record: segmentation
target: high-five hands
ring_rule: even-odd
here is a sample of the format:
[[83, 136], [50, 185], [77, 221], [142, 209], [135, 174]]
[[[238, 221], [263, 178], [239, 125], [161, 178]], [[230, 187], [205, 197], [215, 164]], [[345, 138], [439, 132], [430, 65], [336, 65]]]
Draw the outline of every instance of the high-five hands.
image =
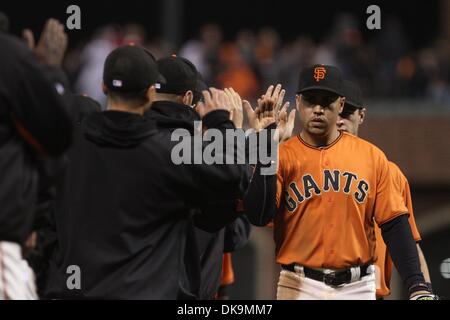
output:
[[231, 105], [230, 116], [230, 118], [233, 122], [236, 128], [237, 128], [241, 129], [243, 126], [243, 122], [244, 118], [243, 113], [243, 103], [241, 98], [237, 92], [232, 88], [225, 88], [224, 91], [228, 98]]
[[253, 109], [248, 101], [244, 100], [243, 105], [249, 120], [251, 127], [257, 132], [265, 128], [274, 123], [277, 123], [277, 131], [274, 138], [281, 142], [290, 138], [294, 127], [295, 115], [295, 110], [292, 110], [288, 116], [287, 111], [290, 102], [283, 103], [285, 94], [285, 90], [279, 84], [275, 86], [271, 85], [263, 96], [257, 101], [258, 105], [254, 111]]
[[232, 107], [232, 103], [227, 95], [225, 91], [214, 88], [211, 88], [202, 92], [204, 98], [204, 102], [199, 102], [197, 105], [196, 110], [202, 119], [206, 114], [207, 114], [213, 111], [218, 110], [222, 110], [231, 111]]

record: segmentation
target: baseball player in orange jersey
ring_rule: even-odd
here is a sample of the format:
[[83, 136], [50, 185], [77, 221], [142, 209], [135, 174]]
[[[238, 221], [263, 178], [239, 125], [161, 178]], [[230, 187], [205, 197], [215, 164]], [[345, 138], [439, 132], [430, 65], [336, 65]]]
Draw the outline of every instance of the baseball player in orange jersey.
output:
[[[385, 155], [373, 145], [348, 133], [338, 131], [337, 125], [338, 117], [344, 106], [343, 81], [339, 70], [332, 66], [318, 65], [302, 70], [296, 102], [303, 128], [299, 135], [291, 138], [279, 147], [278, 171], [277, 175], [263, 175], [259, 164], [246, 197], [245, 204], [248, 217], [253, 224], [263, 226], [273, 219], [277, 262], [282, 265], [277, 294], [277, 299], [375, 299], [375, 269], [373, 264], [376, 259], [374, 222], [381, 226], [383, 237], [412, 299], [434, 299], [420, 269], [419, 258], [408, 221], [408, 212], [400, 195], [396, 190]], [[274, 109], [279, 97], [270, 90], [265, 94], [261, 121], [272, 118], [268, 129], [275, 128], [276, 119]], [[279, 136], [283, 136], [283, 130], [278, 123]]]
[[[343, 112], [340, 115], [338, 123], [339, 130], [347, 132], [357, 136], [359, 131], [359, 126], [364, 122], [366, 109], [363, 104], [361, 90], [354, 82], [344, 81], [344, 87], [346, 100]], [[408, 181], [397, 165], [390, 161], [389, 163], [391, 174], [394, 179], [394, 183], [397, 187], [410, 214], [408, 221], [415, 241], [416, 241], [420, 262], [422, 272], [427, 283], [431, 286], [430, 276], [425, 258], [419, 244], [421, 238], [415, 222], [412, 203], [411, 194]], [[375, 224], [376, 246], [376, 251], [377, 259], [375, 264], [376, 270], [377, 298], [382, 298], [390, 295], [390, 281], [392, 273], [392, 260], [385, 244], [382, 238], [381, 229]]]

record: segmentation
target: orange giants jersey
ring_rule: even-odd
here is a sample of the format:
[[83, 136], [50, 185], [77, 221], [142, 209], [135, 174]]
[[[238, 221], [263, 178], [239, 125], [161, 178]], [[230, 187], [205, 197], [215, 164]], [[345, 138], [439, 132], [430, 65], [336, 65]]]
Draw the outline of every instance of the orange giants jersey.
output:
[[[386, 246], [382, 238], [381, 229], [377, 226], [375, 226], [376, 244], [376, 254], [378, 258], [376, 262], [377, 292], [376, 291], [377, 297], [382, 297], [390, 295], [390, 281], [392, 274], [392, 269], [393, 263]], [[417, 228], [414, 217], [410, 190], [408, 181], [401, 171], [398, 166], [391, 162], [389, 162], [392, 177], [393, 177], [395, 185], [398, 189], [408, 210], [409, 215], [409, 222], [413, 236], [416, 242], [420, 241], [421, 237]]]
[[280, 146], [277, 188], [277, 213], [274, 219], [274, 235], [276, 246], [277, 263], [282, 264], [296, 263], [313, 268], [326, 268], [339, 269], [375, 261], [375, 247], [374, 220], [380, 225], [408, 212], [400, 195], [395, 189], [388, 162], [383, 152], [368, 142], [347, 133], [341, 133], [333, 144], [321, 148], [308, 145], [297, 135]]

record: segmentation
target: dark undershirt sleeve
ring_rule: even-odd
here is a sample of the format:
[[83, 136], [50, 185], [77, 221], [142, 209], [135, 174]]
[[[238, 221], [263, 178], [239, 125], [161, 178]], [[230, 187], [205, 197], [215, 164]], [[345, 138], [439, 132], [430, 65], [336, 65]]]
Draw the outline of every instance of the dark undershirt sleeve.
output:
[[393, 261], [399, 273], [407, 288], [410, 288], [412, 285], [425, 282], [423, 275], [420, 268], [420, 262], [417, 250], [416, 242], [414, 240], [408, 221], [408, 215], [405, 214], [398, 217], [382, 225], [381, 224], [382, 235], [391, 255]]

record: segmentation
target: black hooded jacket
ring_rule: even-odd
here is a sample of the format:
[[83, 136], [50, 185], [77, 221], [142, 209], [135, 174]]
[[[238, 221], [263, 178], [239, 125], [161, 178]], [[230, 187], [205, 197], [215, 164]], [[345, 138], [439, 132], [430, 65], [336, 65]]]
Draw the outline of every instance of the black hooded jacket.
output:
[[[236, 211], [236, 198], [217, 204], [213, 202], [208, 203], [207, 199], [203, 199], [203, 203], [194, 208], [190, 208], [190, 235], [186, 243], [185, 256], [185, 264], [190, 267], [190, 271], [186, 276], [190, 277], [189, 281], [196, 292], [196, 299], [212, 299], [219, 289], [222, 269], [222, 257], [225, 252], [232, 252], [244, 246], [248, 241], [250, 233], [250, 224], [245, 216], [240, 216]], [[201, 120], [195, 110], [188, 106], [168, 101], [158, 101], [153, 104], [151, 109], [147, 112], [147, 116], [156, 122], [158, 130], [172, 132], [177, 129], [183, 128], [194, 134], [195, 130], [194, 123]]]
[[[153, 121], [139, 115], [115, 111], [106, 111], [87, 116], [76, 129], [73, 146], [68, 153], [68, 167], [61, 181], [56, 200], [56, 228], [58, 235], [58, 245], [50, 261], [49, 280], [45, 293], [47, 298], [158, 299], [195, 298], [195, 288], [187, 275], [193, 267], [185, 262], [185, 244], [192, 235], [189, 208], [197, 206], [205, 199], [215, 203], [224, 202], [243, 194], [249, 179], [246, 165], [174, 165], [170, 154], [177, 141], [171, 141], [171, 131], [157, 129]], [[202, 120], [209, 126], [222, 129], [233, 128], [226, 111], [213, 111]], [[71, 274], [66, 272], [71, 265], [80, 269], [81, 289], [68, 289], [67, 282]]]

